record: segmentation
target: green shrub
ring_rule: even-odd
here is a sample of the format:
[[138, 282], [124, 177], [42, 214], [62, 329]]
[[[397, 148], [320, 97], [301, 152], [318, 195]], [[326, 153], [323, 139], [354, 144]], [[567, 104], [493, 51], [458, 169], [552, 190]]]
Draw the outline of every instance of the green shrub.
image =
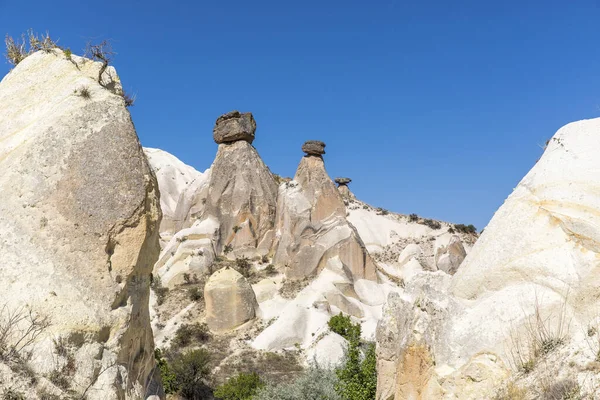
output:
[[186, 353], [177, 355], [173, 360], [171, 364], [171, 370], [175, 378], [175, 383], [179, 394], [188, 400], [198, 400], [206, 398], [207, 387], [204, 382], [208, 377], [210, 372], [209, 364], [210, 356], [208, 351], [204, 349], [197, 349]]
[[417, 214], [413, 213], [409, 215], [409, 222], [417, 222], [419, 220], [419, 216]]
[[278, 274], [277, 273], [277, 271], [274, 265], [273, 264], [270, 264], [265, 268], [264, 272], [265, 270], [266, 275], [270, 276]]
[[344, 316], [341, 312], [338, 315], [331, 317], [328, 323], [330, 330], [340, 335], [350, 342], [353, 339], [360, 340], [361, 329], [359, 324], [352, 324], [350, 316]]
[[190, 344], [194, 340], [200, 343], [208, 341], [210, 338], [210, 334], [208, 326], [206, 323], [196, 323], [192, 324], [182, 324], [176, 332], [172, 342], [175, 347], [184, 347]]
[[171, 371], [170, 367], [166, 359], [162, 357], [162, 352], [159, 348], [155, 348], [154, 355], [157, 367], [160, 370], [162, 383], [166, 394], [177, 393], [178, 389], [176, 382], [176, 378], [175, 374]]
[[338, 383], [338, 379], [335, 372], [329, 369], [323, 369], [316, 366], [311, 366], [305, 372], [290, 383], [285, 383], [278, 385], [274, 385], [270, 384], [261, 389], [252, 400], [303, 400], [307, 399], [332, 400], [343, 400], [341, 396], [336, 392], [335, 388]]
[[431, 219], [425, 219], [418, 222], [431, 228], [432, 229], [436, 230], [441, 228], [441, 224], [437, 221], [435, 221]]
[[216, 398], [222, 400], [248, 400], [253, 398], [256, 394], [265, 384], [256, 373], [252, 372], [253, 373], [241, 373], [236, 376], [231, 378], [225, 383], [217, 388], [214, 393]]
[[478, 231], [477, 230], [475, 226], [471, 224], [469, 225], [459, 224], [455, 224], [454, 227], [456, 231], [467, 234], [474, 234]]
[[344, 400], [375, 400], [377, 382], [376, 359], [375, 343], [369, 343], [363, 358], [360, 348], [360, 340], [352, 339], [349, 344], [345, 361], [342, 367], [338, 368], [336, 372], [339, 382], [336, 388], [338, 392]]
[[194, 287], [189, 289], [188, 290], [188, 296], [190, 299], [191, 300], [195, 302], [201, 300], [203, 296], [203, 294], [202, 290], [198, 287]]
[[223, 250], [223, 253], [226, 254], [230, 253], [233, 249], [233, 246], [229, 244], [225, 246]]

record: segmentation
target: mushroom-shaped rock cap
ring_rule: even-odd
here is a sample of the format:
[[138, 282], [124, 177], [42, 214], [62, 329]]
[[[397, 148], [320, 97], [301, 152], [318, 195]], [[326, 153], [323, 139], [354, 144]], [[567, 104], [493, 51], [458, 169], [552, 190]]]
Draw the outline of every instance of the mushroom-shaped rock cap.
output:
[[350, 178], [344, 177], [336, 177], [334, 181], [340, 185], [345, 185], [349, 184], [352, 180]]
[[326, 145], [323, 141], [319, 141], [310, 140], [305, 142], [302, 146], [302, 151], [303, 151], [309, 155], [312, 155], [319, 156], [326, 153], [324, 149]]
[[252, 143], [255, 137], [256, 123], [252, 113], [241, 113], [238, 111], [232, 111], [219, 117], [216, 121], [213, 131], [213, 137], [216, 143], [231, 143], [236, 141], [243, 140]]

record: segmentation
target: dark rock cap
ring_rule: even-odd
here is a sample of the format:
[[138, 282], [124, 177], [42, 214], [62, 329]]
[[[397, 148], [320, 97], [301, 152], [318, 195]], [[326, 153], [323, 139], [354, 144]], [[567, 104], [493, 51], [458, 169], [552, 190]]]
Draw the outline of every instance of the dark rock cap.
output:
[[325, 146], [326, 146], [324, 142], [320, 141], [319, 141], [310, 140], [305, 142], [302, 146], [302, 151], [303, 151], [309, 155], [320, 156], [325, 153], [325, 149], [324, 151]]
[[352, 180], [350, 178], [344, 177], [336, 177], [334, 181], [340, 185], [345, 185], [349, 184]]
[[252, 143], [255, 137], [256, 123], [252, 114], [253, 113], [241, 113], [238, 111], [233, 111], [220, 116], [216, 121], [213, 131], [213, 137], [216, 143], [231, 143], [236, 141], [243, 140]]

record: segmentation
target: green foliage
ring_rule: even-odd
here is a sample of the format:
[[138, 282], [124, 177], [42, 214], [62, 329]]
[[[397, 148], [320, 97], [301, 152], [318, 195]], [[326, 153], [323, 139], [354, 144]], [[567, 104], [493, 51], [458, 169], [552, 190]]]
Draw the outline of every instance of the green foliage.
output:
[[248, 278], [252, 275], [251, 272], [251, 264], [249, 259], [245, 257], [239, 257], [241, 258], [236, 258], [235, 263], [235, 269], [241, 274], [245, 277]]
[[471, 224], [469, 225], [459, 224], [455, 224], [454, 227], [456, 231], [467, 234], [474, 234], [478, 231], [477, 230], [475, 226]]
[[360, 340], [361, 329], [359, 324], [352, 324], [350, 316], [344, 316], [341, 312], [338, 315], [331, 317], [328, 323], [330, 330], [340, 335], [349, 341], [355, 340], [358, 341]]
[[229, 244], [225, 246], [223, 250], [223, 253], [226, 254], [230, 253], [233, 249], [233, 246]]
[[162, 383], [166, 394], [177, 393], [178, 389], [176, 382], [176, 376], [171, 370], [167, 361], [162, 355], [162, 351], [158, 348], [156, 348], [154, 354], [155, 359], [157, 367], [160, 370]]
[[304, 400], [308, 399], [313, 400], [342, 400], [342, 397], [336, 392], [335, 388], [338, 383], [337, 377], [334, 371], [329, 369], [323, 369], [316, 366], [312, 366], [292, 382], [275, 385], [269, 384], [259, 391], [253, 400]]
[[417, 222], [419, 220], [419, 216], [417, 214], [413, 213], [409, 215], [409, 222]]
[[151, 276], [151, 289], [153, 290], [157, 297], [157, 304], [161, 306], [164, 302], [168, 293], [169, 289], [165, 287], [162, 286], [162, 282], [159, 276]]
[[175, 384], [178, 389], [178, 393], [185, 398], [189, 400], [201, 399], [205, 398], [206, 386], [203, 381], [209, 376], [210, 370], [209, 366], [210, 356], [209, 352], [204, 349], [197, 349], [175, 357], [171, 365], [172, 372], [175, 377]]
[[63, 48], [63, 52], [67, 60], [71, 60], [72, 58], [72, 53], [70, 49], [68, 48], [64, 49]]
[[194, 287], [189, 289], [188, 290], [188, 296], [190, 299], [191, 300], [195, 302], [201, 300], [203, 296], [203, 294], [202, 290], [198, 287]]
[[236, 233], [240, 230], [243, 229], [239, 226], [234, 226], [232, 229], [234, 233]]
[[441, 224], [437, 221], [435, 221], [431, 219], [425, 219], [418, 222], [431, 228], [432, 229], [436, 230], [441, 228]]
[[195, 323], [193, 324], [182, 324], [176, 332], [175, 336], [172, 342], [174, 347], [184, 347], [190, 344], [194, 340], [200, 343], [205, 342], [210, 339], [210, 334], [208, 326], [206, 323]]
[[363, 357], [361, 353], [360, 344], [360, 340], [352, 339], [349, 344], [344, 365], [336, 370], [336, 373], [340, 383], [335, 387], [344, 400], [375, 400], [377, 382], [376, 359], [375, 344], [371, 343], [367, 344], [367, 348]]
[[248, 400], [253, 398], [253, 397], [265, 384], [256, 373], [252, 372], [253, 373], [241, 373], [236, 376], [231, 378], [225, 383], [217, 388], [214, 393], [216, 398], [222, 400]]
[[269, 264], [265, 269], [264, 272], [265, 270], [266, 275], [270, 276], [272, 275], [276, 275], [277, 273], [277, 271], [274, 265], [273, 264]]

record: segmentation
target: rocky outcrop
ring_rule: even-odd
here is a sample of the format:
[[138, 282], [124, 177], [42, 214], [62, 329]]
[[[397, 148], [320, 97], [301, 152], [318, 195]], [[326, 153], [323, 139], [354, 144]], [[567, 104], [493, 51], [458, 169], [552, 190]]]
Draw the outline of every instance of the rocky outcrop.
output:
[[439, 246], [435, 252], [435, 261], [438, 269], [452, 275], [456, 272], [467, 254], [462, 242], [457, 235], [453, 235], [448, 244]]
[[338, 189], [343, 199], [354, 199], [355, 197], [353, 193], [349, 190], [348, 185], [352, 180], [350, 178], [338, 177], [339, 178], [335, 178], [335, 181], [338, 185]]
[[[0, 319], [6, 319], [9, 313], [22, 312], [49, 318], [50, 324], [24, 351], [32, 351], [30, 365], [36, 373], [48, 374], [66, 364], [68, 358], [76, 360], [76, 368], [68, 373], [69, 388], [80, 396], [85, 390], [87, 399], [118, 399], [135, 386], [150, 394], [157, 393], [159, 384], [154, 375], [153, 340], [150, 326], [148, 304], [150, 276], [159, 251], [158, 232], [161, 216], [157, 182], [144, 155], [123, 98], [96, 83], [101, 64], [75, 56], [68, 60], [61, 50], [31, 54], [5, 77], [0, 84], [0, 205], [0, 235], [2, 310]], [[111, 67], [102, 79], [113, 81], [112, 88], [119, 87], [118, 78]], [[54, 343], [67, 343], [61, 351]], [[82, 95], [82, 87], [89, 95]]]
[[188, 228], [192, 225], [197, 214], [203, 210], [204, 206], [203, 201], [206, 197], [210, 175], [210, 169], [203, 173], [184, 163], [172, 155], [160, 149], [144, 148], [145, 153], [158, 181], [161, 195], [160, 200], [163, 217], [161, 222], [160, 231], [163, 237], [170, 237], [182, 229]]
[[309, 156], [315, 156], [319, 157], [324, 154], [325, 154], [325, 146], [326, 146], [324, 142], [320, 141], [319, 141], [310, 140], [305, 142], [302, 146], [302, 151], [306, 153]]
[[[283, 267], [288, 278], [298, 279], [313, 275], [323, 268], [329, 259], [338, 256], [353, 278], [376, 279], [376, 267], [355, 229], [346, 219], [346, 210], [342, 197], [326, 171], [323, 160], [320, 156], [304, 156], [301, 161], [293, 181], [280, 186], [277, 209], [277, 227], [278, 237], [275, 246], [274, 264]], [[304, 145], [302, 150], [307, 151]]]
[[[395, 372], [385, 373], [391, 381], [378, 387], [379, 399], [395, 391], [396, 399], [423, 398], [459, 398], [464, 399], [493, 398], [502, 382], [519, 370], [527, 370], [533, 377], [537, 374], [538, 365], [555, 353], [562, 353], [562, 361], [544, 365], [556, 379], [567, 374], [580, 386], [582, 395], [598, 384], [597, 379], [576, 366], [592, 362], [596, 355], [589, 345], [590, 336], [596, 341], [596, 331], [588, 328], [597, 324], [599, 303], [596, 295], [600, 277], [598, 261], [600, 254], [600, 207], [597, 172], [600, 168], [600, 160], [596, 155], [599, 144], [600, 118], [572, 123], [560, 129], [550, 141], [541, 159], [523, 179], [495, 215], [450, 282], [434, 292], [424, 284], [413, 289], [408, 288], [401, 307], [387, 315], [381, 325], [380, 344], [392, 330], [384, 328], [399, 320], [406, 321], [397, 328]], [[435, 369], [429, 369], [426, 378], [407, 375], [413, 365], [405, 356], [418, 347], [428, 350], [422, 357], [435, 361]], [[433, 397], [418, 397], [427, 391], [439, 390]], [[577, 362], [568, 362], [566, 357], [576, 357]], [[426, 325], [428, 334], [419, 334]]]
[[220, 144], [225, 143], [232, 143], [241, 140], [243, 140], [251, 144], [255, 138], [256, 123], [252, 114], [250, 113], [241, 113], [238, 111], [233, 111], [219, 117], [216, 122], [213, 132], [213, 137], [216, 143]]
[[[194, 224], [194, 228], [198, 234], [203, 234], [213, 239], [215, 254], [225, 253], [231, 256], [245, 256], [252, 257], [268, 253], [274, 238], [274, 230], [277, 190], [277, 185], [272, 174], [263, 162], [254, 147], [245, 139], [238, 139], [220, 143], [215, 160], [211, 168], [204, 208], [198, 219]], [[220, 117], [217, 121], [215, 132], [239, 132], [255, 125], [252, 115], [233, 112]], [[239, 137], [231, 134], [230, 138]], [[252, 136], [255, 128], [251, 128]], [[218, 142], [216, 133], [214, 139]]]
[[211, 331], [216, 332], [221, 332], [233, 329], [253, 319], [256, 315], [257, 303], [255, 295], [251, 286], [241, 274], [232, 268], [226, 267], [217, 271], [211, 275], [204, 289], [204, 295], [206, 306], [206, 321]]

